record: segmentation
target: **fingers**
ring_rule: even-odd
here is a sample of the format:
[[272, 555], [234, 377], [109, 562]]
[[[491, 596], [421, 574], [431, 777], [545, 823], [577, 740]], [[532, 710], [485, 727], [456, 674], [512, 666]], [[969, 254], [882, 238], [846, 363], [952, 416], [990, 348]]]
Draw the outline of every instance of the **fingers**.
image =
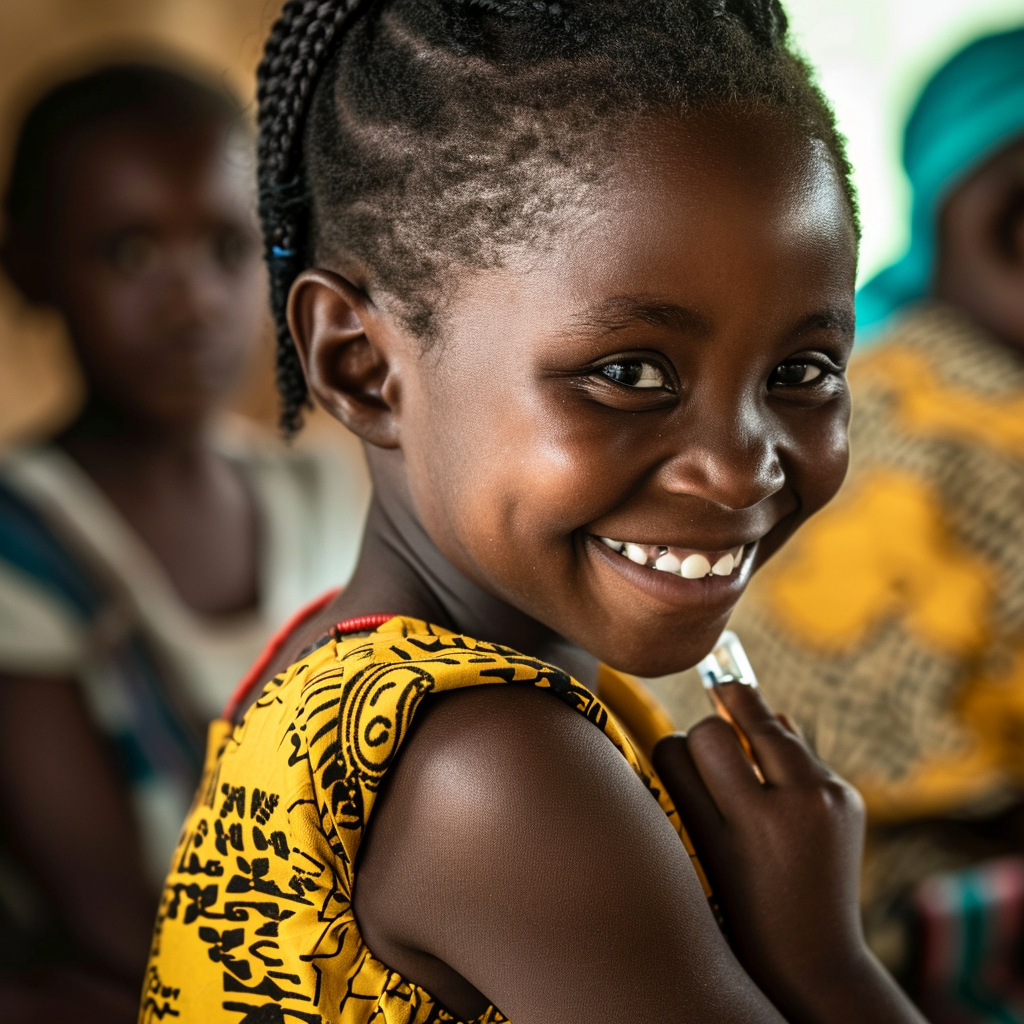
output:
[[787, 720], [783, 722], [773, 713], [757, 688], [731, 683], [716, 687], [717, 695], [747, 739], [767, 782], [774, 785], [794, 784], [818, 780], [823, 772], [822, 766]]
[[659, 741], [652, 754], [653, 767], [691, 833], [697, 838], [721, 821], [721, 815], [696, 766], [689, 751], [687, 736], [682, 733], [674, 733]]
[[806, 742], [806, 738], [803, 732], [797, 724], [784, 712], [777, 712], [776, 717], [781, 724], [790, 732], [800, 739]]
[[708, 717], [692, 728], [687, 737], [688, 752], [703, 782], [723, 817], [728, 809], [738, 801], [755, 797], [762, 786], [753, 766], [733, 726], [721, 717]]

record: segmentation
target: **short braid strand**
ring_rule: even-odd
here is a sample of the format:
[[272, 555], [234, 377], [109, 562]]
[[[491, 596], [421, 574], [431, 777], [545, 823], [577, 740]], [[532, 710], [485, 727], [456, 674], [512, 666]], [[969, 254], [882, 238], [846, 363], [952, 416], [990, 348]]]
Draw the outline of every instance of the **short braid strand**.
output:
[[257, 72], [259, 209], [263, 228], [265, 253], [269, 270], [271, 303], [277, 340], [276, 375], [282, 402], [281, 429], [289, 437], [301, 428], [304, 410], [311, 407], [307, 384], [287, 321], [287, 300], [293, 282], [306, 265], [309, 254], [309, 203], [300, 145], [305, 117], [313, 91], [330, 51], [346, 21], [356, 13], [363, 0], [288, 0], [269, 38]]

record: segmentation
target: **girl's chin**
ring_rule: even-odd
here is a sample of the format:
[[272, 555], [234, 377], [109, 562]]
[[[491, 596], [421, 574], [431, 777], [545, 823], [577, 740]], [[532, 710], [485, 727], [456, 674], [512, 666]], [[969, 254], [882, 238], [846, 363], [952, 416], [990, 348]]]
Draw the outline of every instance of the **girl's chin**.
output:
[[599, 657], [602, 662], [612, 668], [631, 675], [646, 678], [656, 678], [682, 672], [692, 668], [712, 651], [729, 619], [727, 615], [708, 630], [702, 628], [687, 636], [685, 642], [679, 643], [662, 638], [653, 641], [642, 650], [628, 650], [616, 652], [600, 652]]
[[748, 585], [756, 552], [756, 544], [745, 554], [732, 575], [711, 575], [690, 579], [634, 562], [597, 541], [587, 545], [595, 570], [594, 583], [601, 589], [594, 602], [602, 608], [603, 629], [577, 641], [611, 667], [638, 676], [655, 677], [677, 673], [693, 667], [711, 651], [727, 624], [732, 611]]

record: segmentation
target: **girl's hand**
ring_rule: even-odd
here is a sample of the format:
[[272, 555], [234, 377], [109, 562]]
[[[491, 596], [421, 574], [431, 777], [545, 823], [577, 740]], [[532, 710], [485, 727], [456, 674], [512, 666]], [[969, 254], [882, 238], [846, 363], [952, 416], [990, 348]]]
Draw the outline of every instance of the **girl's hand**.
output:
[[829, 1006], [834, 994], [893, 987], [894, 1008], [906, 1013], [906, 1004], [864, 945], [859, 914], [859, 878], [864, 832], [863, 804], [859, 794], [818, 759], [789, 724], [772, 713], [756, 688], [728, 683], [717, 691], [736, 723], [747, 737], [766, 782], [759, 781], [733, 728], [722, 717], [703, 720], [690, 733], [667, 736], [654, 751], [654, 765], [688, 828], [723, 912], [731, 945], [757, 984], [792, 1021], [834, 1019]]

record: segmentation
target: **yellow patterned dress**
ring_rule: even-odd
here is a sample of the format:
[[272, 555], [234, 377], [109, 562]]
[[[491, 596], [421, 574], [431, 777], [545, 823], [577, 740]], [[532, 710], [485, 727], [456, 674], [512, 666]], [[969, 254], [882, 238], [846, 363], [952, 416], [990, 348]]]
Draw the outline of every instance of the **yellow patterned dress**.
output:
[[[368, 635], [335, 635], [269, 683], [237, 727], [222, 720], [212, 725], [204, 777], [175, 852], [158, 916], [139, 1018], [146, 1024], [169, 1018], [191, 1024], [420, 1024], [455, 1020], [426, 991], [404, 979], [374, 957], [362, 940], [351, 903], [357, 854], [381, 784], [424, 697], [432, 693], [486, 684], [519, 684], [546, 688], [602, 729], [651, 790], [693, 854], [675, 811], [627, 734], [626, 721], [639, 746], [649, 745], [672, 728], [669, 719], [633, 680], [603, 668], [598, 685], [618, 707], [618, 716], [562, 671], [507, 648], [475, 641], [409, 618], [393, 617]], [[479, 1018], [479, 1024], [505, 1020], [493, 1006]]]

